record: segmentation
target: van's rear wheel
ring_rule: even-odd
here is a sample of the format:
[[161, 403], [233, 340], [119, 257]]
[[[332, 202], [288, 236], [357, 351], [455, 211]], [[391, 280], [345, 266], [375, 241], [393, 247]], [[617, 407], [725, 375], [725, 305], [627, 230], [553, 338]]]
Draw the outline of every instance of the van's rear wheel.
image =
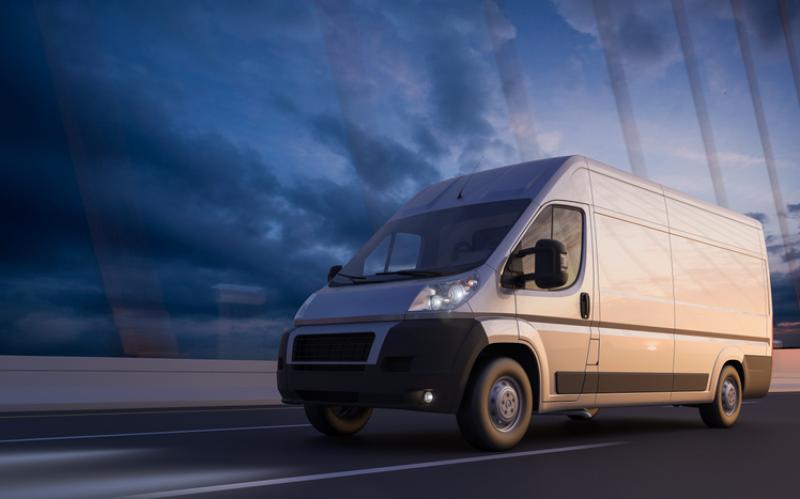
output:
[[700, 414], [702, 419], [707, 426], [714, 428], [724, 428], [733, 426], [736, 422], [741, 411], [742, 403], [742, 383], [738, 371], [732, 366], [729, 365], [724, 367], [720, 375], [713, 403], [705, 404], [699, 406]]
[[325, 435], [336, 436], [353, 435], [365, 427], [372, 413], [372, 409], [368, 408], [311, 404], [306, 404], [304, 407], [306, 415], [312, 426]]
[[457, 414], [457, 420], [463, 436], [470, 443], [477, 448], [493, 451], [506, 450], [516, 445], [524, 436], [530, 424], [533, 404], [533, 392], [526, 372], [517, 362], [509, 358], [499, 358], [491, 361], [475, 373], [468, 384], [461, 406]]

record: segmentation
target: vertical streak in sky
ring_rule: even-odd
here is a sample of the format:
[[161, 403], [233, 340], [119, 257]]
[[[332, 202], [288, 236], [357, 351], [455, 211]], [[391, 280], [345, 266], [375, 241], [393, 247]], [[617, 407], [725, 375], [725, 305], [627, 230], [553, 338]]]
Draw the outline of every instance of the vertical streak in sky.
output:
[[791, 28], [789, 16], [789, 8], [787, 0], [778, 0], [780, 17], [787, 49], [789, 60], [799, 104], [800, 104], [800, 66]]
[[790, 276], [794, 283], [797, 300], [800, 304], [800, 276], [796, 271], [795, 256], [790, 239], [787, 210], [781, 189], [777, 173], [772, 146], [768, 130], [750, 44], [745, 25], [741, 0], [730, 0], [739, 44], [748, 82], [758, 130], [761, 142], [771, 189], [784, 249], [784, 253], [790, 272]]
[[672, 6], [692, 95], [696, 114], [706, 155], [709, 172], [711, 177], [717, 203], [727, 208], [728, 202], [721, 174], [714, 137], [711, 126], [701, 83], [698, 65], [687, 17], [684, 0], [672, 0]]
[[512, 131], [514, 135], [520, 160], [527, 161], [540, 157], [540, 149], [526, 90], [525, 80], [521, 68], [515, 42], [514, 27], [506, 17], [496, 0], [484, 0], [484, 12], [501, 83], [502, 91], [511, 123]]
[[[161, 284], [156, 268], [144, 249], [138, 255], [129, 248], [137, 246], [148, 248], [139, 214], [140, 207], [135, 201], [122, 199], [110, 199], [108, 193], [98, 187], [95, 177], [102, 168], [102, 155], [96, 151], [115, 146], [124, 152], [125, 138], [107, 134], [101, 139], [93, 138], [82, 133], [81, 109], [76, 108], [75, 90], [63, 63], [59, 58], [54, 39], [48, 34], [53, 33], [51, 14], [44, 5], [35, 4], [44, 51], [60, 111], [62, 122], [79, 193], [84, 210], [93, 250], [105, 294], [124, 355], [136, 357], [179, 357], [177, 340], [171, 326], [169, 313], [164, 305]], [[131, 216], [131, 222], [121, 225], [108, 217], [102, 207], [113, 203], [122, 205]], [[104, 109], [105, 113], [114, 114], [116, 109]]]
[[647, 172], [641, 146], [639, 134], [634, 115], [626, 77], [620, 54], [619, 45], [615, 31], [611, 24], [608, 0], [593, 0], [592, 5], [598, 29], [599, 39], [603, 49], [610, 80], [629, 160], [633, 173], [642, 177], [647, 177]]
[[352, 7], [349, 1], [315, 0], [315, 5], [326, 49], [328, 61], [341, 111], [344, 131], [356, 177], [360, 180], [366, 206], [366, 216], [374, 229], [383, 222], [377, 200], [363, 179], [369, 176], [368, 168], [382, 167], [373, 163], [370, 158], [372, 149], [367, 133], [377, 130], [371, 90], [364, 80], [365, 71], [360, 48], [359, 32], [352, 15]]

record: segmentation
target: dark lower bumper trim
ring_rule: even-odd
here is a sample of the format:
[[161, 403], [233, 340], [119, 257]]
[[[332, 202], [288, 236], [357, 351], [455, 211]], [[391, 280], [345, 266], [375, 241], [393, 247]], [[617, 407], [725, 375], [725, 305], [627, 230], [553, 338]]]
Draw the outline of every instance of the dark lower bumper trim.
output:
[[745, 375], [744, 386], [744, 398], [759, 398], [764, 396], [768, 393], [771, 382], [772, 364], [772, 356], [764, 356], [746, 355], [743, 362]]
[[[277, 374], [279, 391], [286, 403], [313, 403], [413, 409], [440, 412], [455, 412], [458, 408], [472, 366], [479, 353], [487, 344], [486, 335], [480, 323], [473, 319], [449, 318], [445, 319], [413, 320], [402, 321], [388, 330], [375, 364], [361, 365], [358, 370], [347, 369], [347, 364], [306, 365], [302, 363], [286, 362]], [[421, 398], [425, 390], [433, 391], [434, 400], [426, 405]], [[284, 340], [280, 356], [284, 356], [286, 345]]]

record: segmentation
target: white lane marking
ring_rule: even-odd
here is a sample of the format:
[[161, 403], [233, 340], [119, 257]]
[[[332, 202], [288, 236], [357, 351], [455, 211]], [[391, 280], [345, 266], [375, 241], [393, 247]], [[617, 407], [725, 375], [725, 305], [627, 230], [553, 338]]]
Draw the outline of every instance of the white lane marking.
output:
[[5, 498], [48, 499], [118, 498], [148, 488], [158, 490], [194, 486], [200, 483], [215, 483], [251, 480], [263, 473], [264, 469], [218, 470], [149, 470], [145, 473], [137, 473], [123, 463], [117, 463], [116, 471], [104, 470], [91, 474], [71, 471], [53, 474], [45, 479], [31, 479], [37, 471], [18, 470], [14, 473], [5, 473], [2, 482], [2, 493]]
[[287, 424], [283, 425], [252, 426], [244, 427], [208, 428], [200, 429], [127, 433], [101, 434], [59, 436], [10, 439], [0, 440], [0, 444], [40, 442], [72, 440], [97, 439], [128, 437], [153, 436], [186, 434], [243, 431], [298, 428], [312, 426], [309, 424]]
[[129, 496], [124, 499], [156, 499], [176, 497], [199, 494], [205, 494], [271, 486], [359, 476], [439, 467], [480, 462], [576, 451], [623, 445], [628, 442], [619, 441], [594, 444], [498, 454], [487, 454], [471, 457], [413, 463], [380, 467], [304, 475], [244, 482], [179, 489], [146, 493]]
[[68, 462], [73, 462], [87, 460], [107, 460], [122, 456], [149, 454], [152, 451], [144, 449], [139, 450], [135, 449], [109, 449], [107, 450], [80, 450], [68, 451], [60, 450], [54, 451], [50, 450], [40, 451], [16, 451], [6, 454], [0, 453], [0, 471], [12, 467], [33, 466], [40, 466], [45, 463]]
[[238, 412], [295, 409], [303, 409], [303, 405], [266, 405], [262, 406], [231, 407], [209, 408], [190, 408], [182, 409], [178, 408], [158, 410], [148, 409], [93, 411], [42, 413], [20, 413], [8, 415], [0, 415], [0, 419], [29, 419], [97, 416], [143, 415], [156, 414], [174, 414], [197, 413], [222, 412]]

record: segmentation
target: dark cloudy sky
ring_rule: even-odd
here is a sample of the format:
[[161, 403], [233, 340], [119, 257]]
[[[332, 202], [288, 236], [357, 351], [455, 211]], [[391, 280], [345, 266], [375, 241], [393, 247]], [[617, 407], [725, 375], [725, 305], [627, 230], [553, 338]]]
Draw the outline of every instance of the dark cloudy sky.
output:
[[[0, 354], [141, 355], [267, 359], [273, 355], [277, 338], [307, 295], [322, 285], [328, 266], [344, 262], [399, 205], [420, 187], [477, 166], [481, 169], [539, 157], [581, 153], [629, 170], [629, 162], [590, 1], [557, 0], [536, 2], [334, 2], [330, 1], [194, 2], [4, 2], [0, 10], [0, 128], [3, 242], [0, 246]], [[648, 171], [652, 179], [709, 201], [715, 200], [669, 0], [611, 3], [612, 28], [618, 39]], [[686, 5], [730, 207], [764, 221], [770, 246], [776, 320], [784, 329], [800, 327], [800, 316], [778, 236], [775, 212], [729, 2], [687, 0]], [[797, 242], [800, 216], [800, 110], [776, 6], [771, 2], [746, 2], [746, 17], [781, 186], [788, 208], [792, 242]], [[789, 24], [800, 38], [800, 4], [790, 1]]]

